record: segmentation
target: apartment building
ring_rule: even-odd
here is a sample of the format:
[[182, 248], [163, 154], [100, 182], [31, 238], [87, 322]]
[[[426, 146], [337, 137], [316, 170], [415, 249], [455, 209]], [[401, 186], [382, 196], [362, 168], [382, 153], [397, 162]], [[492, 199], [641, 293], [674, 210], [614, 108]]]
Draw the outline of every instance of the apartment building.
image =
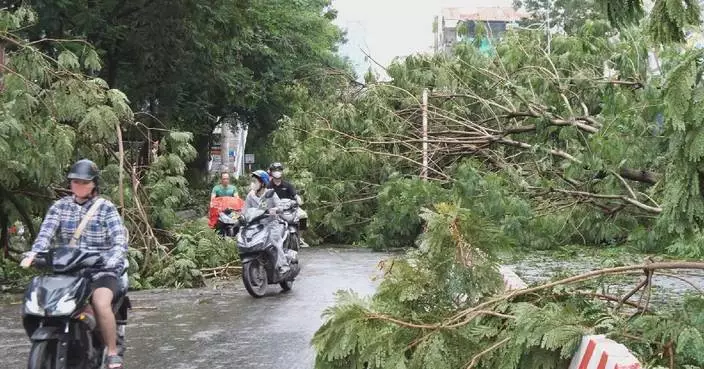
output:
[[[476, 22], [482, 22], [486, 25], [489, 38], [495, 39], [500, 37], [508, 29], [517, 24], [520, 20], [529, 16], [527, 13], [515, 9], [509, 6], [494, 6], [496, 7], [442, 8], [440, 14], [435, 17], [433, 29], [434, 35], [434, 50], [436, 53], [450, 51], [452, 46], [459, 42], [474, 40]], [[461, 34], [458, 30], [466, 27], [466, 35]]]

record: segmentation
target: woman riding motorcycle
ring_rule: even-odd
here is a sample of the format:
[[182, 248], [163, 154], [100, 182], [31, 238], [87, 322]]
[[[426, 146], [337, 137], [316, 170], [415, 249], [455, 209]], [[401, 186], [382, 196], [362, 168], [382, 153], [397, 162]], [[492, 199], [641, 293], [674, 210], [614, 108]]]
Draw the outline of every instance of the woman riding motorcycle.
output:
[[252, 173], [252, 178], [250, 184], [250, 190], [245, 201], [245, 209], [256, 208], [269, 211], [270, 216], [265, 224], [268, 228], [270, 242], [274, 245], [277, 251], [277, 257], [276, 266], [278, 271], [282, 274], [287, 273], [290, 269], [288, 262], [283, 249], [283, 235], [285, 231], [285, 226], [273, 217], [278, 214], [279, 210], [278, 206], [280, 201], [274, 190], [266, 189], [270, 182], [270, 177], [264, 170], [257, 170]]

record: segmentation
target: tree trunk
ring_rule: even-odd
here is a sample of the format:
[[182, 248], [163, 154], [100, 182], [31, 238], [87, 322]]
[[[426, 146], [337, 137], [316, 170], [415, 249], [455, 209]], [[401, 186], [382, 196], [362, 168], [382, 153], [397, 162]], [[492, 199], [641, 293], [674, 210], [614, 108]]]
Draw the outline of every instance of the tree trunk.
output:
[[189, 165], [187, 176], [187, 178], [190, 184], [198, 187], [208, 182], [208, 164], [210, 157], [211, 134], [205, 134], [195, 133], [194, 138], [193, 145], [197, 151], [198, 155]]
[[105, 69], [106, 76], [105, 77], [107, 83], [110, 88], [117, 88], [116, 84], [117, 76], [117, 61], [115, 56], [112, 50], [108, 50], [107, 53]]
[[4, 189], [5, 188], [0, 187], [0, 197], [5, 199], [9, 201], [15, 207], [19, 214], [26, 228], [29, 231], [32, 242], [36, 236], [36, 232], [33, 225], [31, 216], [18, 200], [11, 192]]
[[9, 236], [8, 232], [9, 224], [9, 219], [4, 209], [0, 206], [0, 243], [3, 248], [3, 254], [5, 258], [9, 258], [10, 254], [9, 253]]

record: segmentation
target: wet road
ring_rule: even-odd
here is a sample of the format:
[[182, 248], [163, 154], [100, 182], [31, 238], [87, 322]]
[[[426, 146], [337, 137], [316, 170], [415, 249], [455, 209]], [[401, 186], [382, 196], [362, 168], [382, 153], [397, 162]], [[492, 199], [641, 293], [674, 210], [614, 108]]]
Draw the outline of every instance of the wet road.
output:
[[[291, 292], [282, 294], [279, 286], [270, 286], [270, 295], [261, 299], [250, 298], [239, 279], [217, 282], [208, 288], [187, 290], [160, 290], [132, 292], [133, 309], [127, 329], [128, 347], [125, 358], [127, 368], [152, 369], [268, 368], [309, 369], [313, 367], [314, 353], [309, 343], [314, 333], [322, 323], [321, 312], [334, 303], [334, 292], [340, 289], [352, 289], [361, 294], [372, 294], [377, 284], [371, 278], [380, 273], [376, 267], [377, 263], [389, 255], [354, 249], [303, 249], [300, 254], [302, 270]], [[19, 304], [0, 304], [0, 369], [25, 369], [29, 345], [19, 320]]]

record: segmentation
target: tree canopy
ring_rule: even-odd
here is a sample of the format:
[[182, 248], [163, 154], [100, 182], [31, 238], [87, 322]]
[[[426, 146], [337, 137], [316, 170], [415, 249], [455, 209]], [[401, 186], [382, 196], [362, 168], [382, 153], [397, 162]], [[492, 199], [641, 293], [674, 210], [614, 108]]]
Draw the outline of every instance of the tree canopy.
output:
[[[107, 1], [99, 2], [38, 0], [28, 2], [38, 13], [38, 22], [23, 31], [32, 42], [46, 39], [79, 40], [61, 43], [64, 48], [80, 48], [84, 40], [94, 45], [105, 66], [98, 73], [109, 85], [119, 89], [129, 96], [138, 119], [151, 127], [176, 127], [193, 133], [200, 158], [193, 163], [204, 171], [209, 138], [220, 117], [233, 116], [251, 127], [252, 146], [263, 145], [265, 137], [276, 128], [281, 115], [291, 113], [295, 102], [292, 90], [300, 86], [316, 91], [316, 85], [327, 69], [343, 67], [341, 60], [335, 53], [343, 34], [332, 22], [336, 15], [329, 2], [320, 0], [290, 1], [244, 0], [222, 0], [205, 3], [185, 1]], [[48, 42], [42, 51], [54, 56], [59, 50]]]
[[[277, 128], [280, 118], [301, 108], [308, 98], [314, 98], [330, 75], [343, 75], [349, 80], [347, 64], [335, 52], [344, 34], [332, 23], [337, 14], [328, 1], [216, 1], [204, 3], [181, 1], [92, 2], [76, 1], [7, 1], [0, 7], [0, 65], [3, 76], [0, 158], [7, 164], [6, 174], [0, 182], [0, 226], [5, 257], [15, 257], [20, 250], [9, 246], [8, 226], [19, 219], [24, 223], [32, 239], [39, 221], [51, 200], [65, 193], [65, 173], [72, 161], [87, 156], [102, 167], [101, 192], [119, 205], [131, 234], [132, 286], [139, 288], [160, 285], [200, 285], [212, 269], [237, 260], [236, 251], [223, 252], [222, 239], [200, 235], [204, 228], [199, 223], [177, 227], [176, 211], [193, 201], [200, 210], [207, 205], [207, 196], [193, 198], [198, 183], [209, 178], [203, 175], [212, 129], [225, 117], [234, 117], [249, 126], [251, 146], [264, 145], [267, 135]], [[13, 267], [0, 266], [4, 281]], [[198, 170], [186, 179], [187, 164]]]

